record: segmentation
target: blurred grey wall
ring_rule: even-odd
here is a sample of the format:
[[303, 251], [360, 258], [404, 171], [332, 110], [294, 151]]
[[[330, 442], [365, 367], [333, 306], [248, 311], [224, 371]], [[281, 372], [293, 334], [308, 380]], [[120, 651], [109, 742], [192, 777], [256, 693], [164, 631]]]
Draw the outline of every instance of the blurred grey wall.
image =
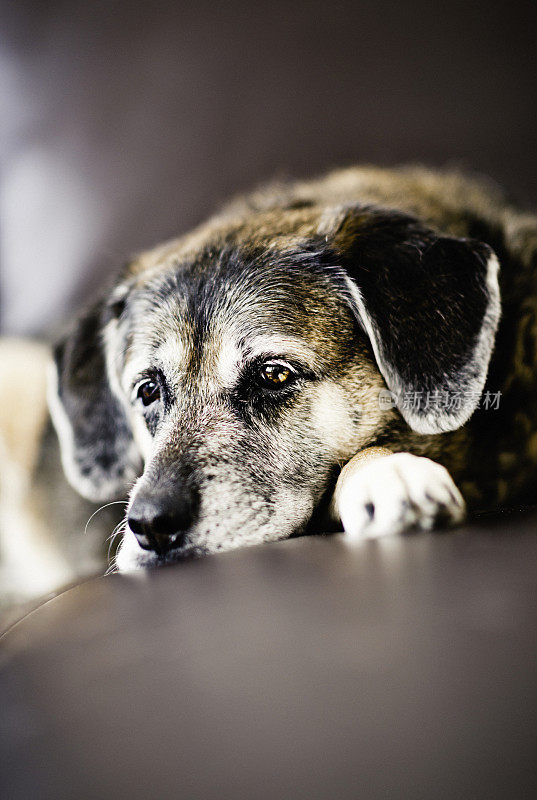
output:
[[349, 2], [180, 2], [82, 2], [78, 0], [4, 1], [0, 5], [1, 313], [3, 332], [34, 333], [50, 331], [133, 252], [190, 228], [228, 195], [276, 175], [304, 176], [359, 160], [389, 164], [411, 160], [434, 164], [457, 163], [491, 175], [523, 203], [535, 203], [537, 196], [536, 158], [537, 10], [536, 2], [399, 2], [356, 0]]

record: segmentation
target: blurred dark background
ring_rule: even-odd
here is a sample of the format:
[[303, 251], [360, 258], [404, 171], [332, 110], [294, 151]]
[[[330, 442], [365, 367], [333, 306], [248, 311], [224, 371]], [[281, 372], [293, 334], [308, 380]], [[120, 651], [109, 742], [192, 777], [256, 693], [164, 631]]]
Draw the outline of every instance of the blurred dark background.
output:
[[15, 0], [1, 2], [0, 65], [2, 202], [1, 252], [2, 258], [1, 307], [3, 332], [42, 333], [51, 330], [133, 252], [189, 229], [228, 196], [274, 176], [305, 176], [353, 162], [455, 164], [489, 174], [522, 204], [535, 205], [537, 194], [537, 115], [535, 111], [537, 7], [536, 2], [368, 2], [213, 2], [111, 2]]

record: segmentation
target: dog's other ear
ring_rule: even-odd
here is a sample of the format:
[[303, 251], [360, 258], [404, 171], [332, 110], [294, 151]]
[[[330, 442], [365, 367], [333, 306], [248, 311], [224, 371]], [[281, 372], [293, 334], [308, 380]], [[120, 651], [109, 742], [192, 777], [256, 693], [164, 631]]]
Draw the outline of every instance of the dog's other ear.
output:
[[332, 241], [346, 270], [347, 288], [355, 314], [370, 340], [380, 370], [404, 419], [415, 431], [425, 434], [454, 430], [466, 422], [477, 407], [485, 382], [500, 314], [500, 299], [498, 281], [498, 260], [489, 246], [473, 240], [439, 236], [406, 214], [376, 209], [356, 209], [342, 213]]
[[108, 379], [103, 332], [105, 326], [121, 313], [122, 301], [107, 305], [98, 304], [78, 320], [70, 334], [56, 346], [49, 384], [49, 408], [60, 442], [63, 467], [70, 484], [86, 498], [96, 502], [101, 502], [125, 496], [128, 486], [139, 474], [140, 460], [122, 403], [112, 390]]

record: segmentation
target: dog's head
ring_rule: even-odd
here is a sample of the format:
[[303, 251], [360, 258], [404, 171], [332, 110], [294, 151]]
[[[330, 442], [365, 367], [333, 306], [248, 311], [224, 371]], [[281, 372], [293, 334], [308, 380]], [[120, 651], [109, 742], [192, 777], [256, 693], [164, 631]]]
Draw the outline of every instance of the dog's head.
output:
[[[304, 530], [340, 465], [377, 438], [399, 414], [418, 433], [439, 433], [460, 427], [473, 413], [485, 380], [499, 314], [497, 260], [486, 244], [439, 236], [407, 215], [378, 209], [353, 207], [328, 211], [308, 208], [258, 213], [238, 222], [212, 227], [141, 257], [127, 268], [110, 294], [79, 321], [71, 335], [56, 349], [56, 377], [51, 406], [61, 443], [65, 470], [73, 485], [86, 497], [102, 501], [120, 496], [134, 482], [119, 563], [124, 567], [288, 537]], [[408, 398], [436, 391], [460, 394], [457, 405], [408, 402]], [[393, 394], [397, 409], [383, 409], [378, 393], [387, 386]]]

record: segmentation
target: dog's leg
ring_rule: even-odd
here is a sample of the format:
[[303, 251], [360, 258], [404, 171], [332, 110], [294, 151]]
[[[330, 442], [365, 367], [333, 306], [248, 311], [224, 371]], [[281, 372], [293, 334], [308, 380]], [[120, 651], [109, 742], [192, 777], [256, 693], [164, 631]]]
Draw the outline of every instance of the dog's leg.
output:
[[427, 458], [415, 456], [408, 453], [393, 453], [386, 448], [372, 447], [358, 453], [343, 468], [336, 485], [330, 508], [331, 516], [342, 525], [347, 534], [361, 538], [374, 538], [418, 528], [428, 530], [439, 524], [456, 524], [465, 517], [465, 505], [462, 496], [445, 468]]

